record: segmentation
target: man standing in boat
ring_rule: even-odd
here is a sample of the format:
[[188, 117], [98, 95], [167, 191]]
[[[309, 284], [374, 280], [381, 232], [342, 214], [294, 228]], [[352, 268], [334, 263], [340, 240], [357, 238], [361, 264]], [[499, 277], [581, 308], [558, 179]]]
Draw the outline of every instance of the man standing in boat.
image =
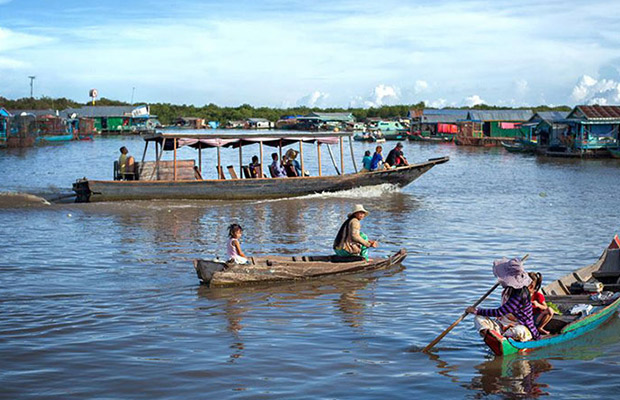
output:
[[351, 256], [359, 256], [364, 257], [368, 262], [368, 249], [372, 247], [378, 247], [378, 242], [373, 240], [369, 240], [367, 236], [361, 232], [361, 220], [365, 218], [369, 212], [364, 209], [363, 205], [358, 204], [348, 216], [347, 220], [342, 224], [334, 241], [333, 245], [336, 255], [348, 257]]

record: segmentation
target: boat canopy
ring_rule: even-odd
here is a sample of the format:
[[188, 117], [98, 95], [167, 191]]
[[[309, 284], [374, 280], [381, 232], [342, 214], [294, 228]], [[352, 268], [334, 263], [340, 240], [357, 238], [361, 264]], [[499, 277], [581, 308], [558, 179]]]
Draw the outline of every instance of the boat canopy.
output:
[[261, 143], [268, 146], [275, 147], [287, 146], [301, 142], [308, 143], [333, 144], [338, 144], [341, 137], [350, 137], [351, 133], [340, 133], [336, 132], [320, 133], [294, 133], [285, 135], [277, 134], [225, 134], [215, 135], [211, 134], [163, 133], [158, 133], [154, 135], [147, 136], [143, 139], [148, 142], [155, 141], [161, 145], [165, 139], [164, 150], [174, 150], [174, 138], [177, 142], [177, 148], [185, 146], [189, 146], [196, 149], [201, 148], [228, 147], [236, 148], [243, 146]]

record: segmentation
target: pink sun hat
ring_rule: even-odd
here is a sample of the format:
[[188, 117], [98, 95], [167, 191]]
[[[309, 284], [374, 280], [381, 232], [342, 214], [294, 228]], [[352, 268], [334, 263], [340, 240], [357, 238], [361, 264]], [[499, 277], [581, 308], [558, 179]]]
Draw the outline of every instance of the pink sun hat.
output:
[[502, 286], [506, 287], [507, 286], [517, 289], [529, 286], [532, 280], [524, 269], [522, 260], [519, 258], [508, 259], [504, 257], [500, 260], [495, 260], [493, 264], [493, 272]]

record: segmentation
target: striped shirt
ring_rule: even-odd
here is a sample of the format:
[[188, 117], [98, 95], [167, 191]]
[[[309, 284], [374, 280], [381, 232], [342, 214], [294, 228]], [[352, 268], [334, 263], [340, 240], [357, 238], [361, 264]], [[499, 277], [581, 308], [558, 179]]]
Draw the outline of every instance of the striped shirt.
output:
[[508, 314], [512, 314], [515, 316], [519, 323], [527, 327], [530, 331], [534, 340], [538, 340], [540, 338], [540, 334], [537, 329], [534, 322], [533, 315], [532, 305], [530, 301], [520, 296], [511, 296], [503, 305], [496, 309], [485, 309], [479, 308], [475, 311], [477, 315], [496, 318], [504, 316]]

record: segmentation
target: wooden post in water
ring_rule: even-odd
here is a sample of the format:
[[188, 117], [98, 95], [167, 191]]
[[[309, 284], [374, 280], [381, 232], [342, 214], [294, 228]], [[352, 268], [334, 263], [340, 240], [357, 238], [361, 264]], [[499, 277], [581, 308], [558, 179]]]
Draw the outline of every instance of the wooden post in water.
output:
[[217, 151], [217, 168], [218, 180], [222, 179], [221, 157], [220, 150], [220, 146], [218, 146], [216, 147]]
[[177, 138], [174, 138], [173, 147], [174, 145], [174, 163], [173, 161], [174, 167], [174, 179], [176, 182], [177, 178]]
[[317, 141], [317, 145], [318, 171], [318, 175], [320, 176], [322, 175], [322, 171], [321, 154], [321, 143]]
[[300, 177], [301, 176], [304, 176], [304, 169], [303, 150], [303, 141], [301, 140], [299, 141], [300, 155], [301, 173]]
[[257, 177], [262, 178], [264, 177], [263, 166], [263, 143], [261, 140], [259, 143], [260, 162], [260, 176]]
[[355, 173], [359, 172], [358, 171], [354, 154], [353, 147], [353, 143], [350, 135], [348, 138], [350, 147], [350, 151], [353, 165], [354, 167]]
[[341, 174], [344, 174], [344, 155], [343, 144], [343, 140], [342, 135], [339, 139], [340, 145], [340, 152], [341, 170]]

